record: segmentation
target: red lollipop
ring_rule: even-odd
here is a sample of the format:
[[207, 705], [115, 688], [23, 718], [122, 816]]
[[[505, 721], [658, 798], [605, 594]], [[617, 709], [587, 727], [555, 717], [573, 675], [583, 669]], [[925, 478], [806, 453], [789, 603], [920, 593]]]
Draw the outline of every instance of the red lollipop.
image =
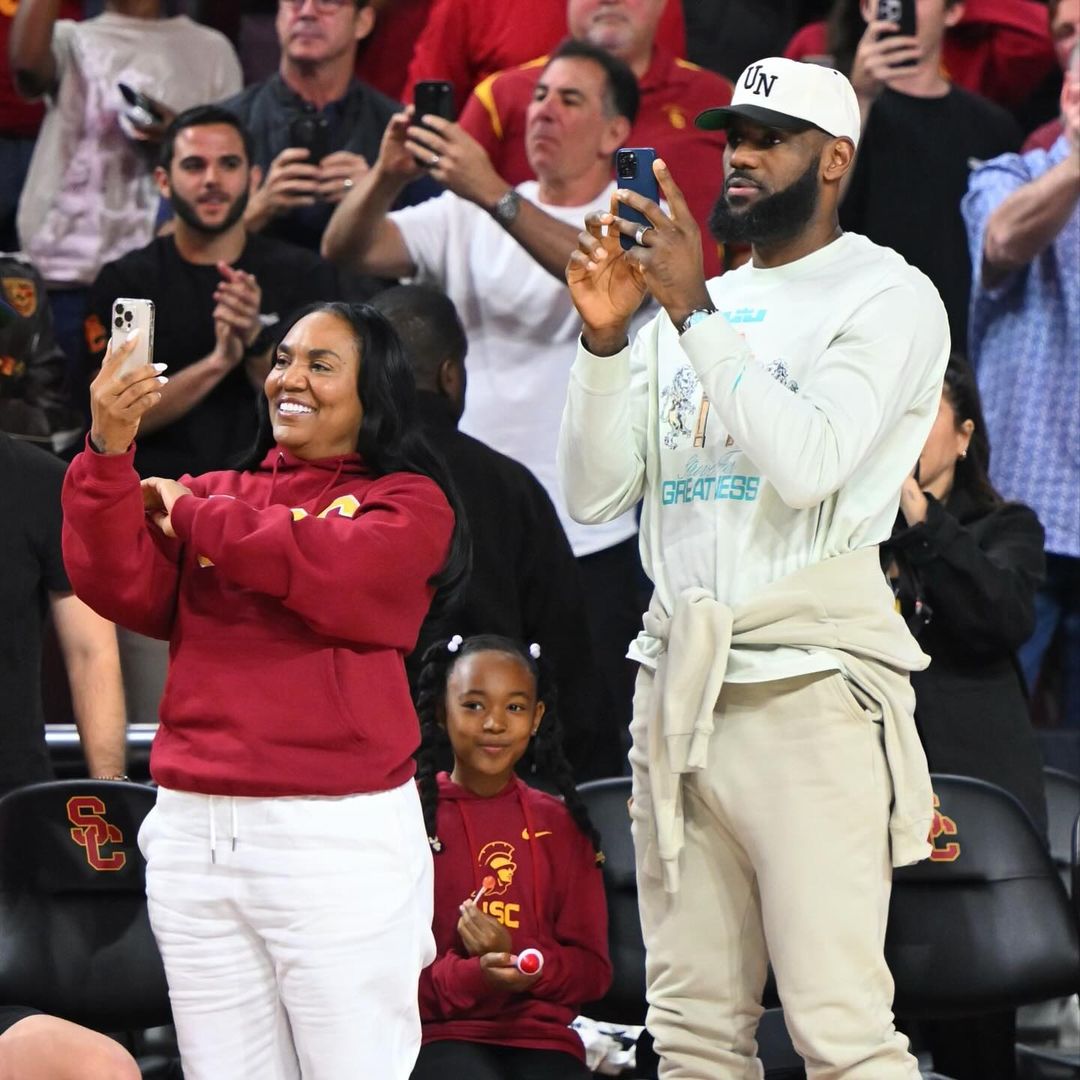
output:
[[542, 953], [538, 950], [534, 948], [529, 948], [522, 951], [518, 956], [516, 962], [516, 966], [519, 971], [524, 974], [529, 975], [537, 974], [542, 970], [544, 961]]

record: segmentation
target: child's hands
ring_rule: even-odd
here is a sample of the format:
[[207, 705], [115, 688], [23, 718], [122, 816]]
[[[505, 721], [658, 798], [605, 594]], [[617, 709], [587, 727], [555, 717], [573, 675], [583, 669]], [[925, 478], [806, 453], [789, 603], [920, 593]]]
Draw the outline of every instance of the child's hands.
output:
[[480, 957], [481, 972], [489, 985], [494, 989], [512, 993], [526, 993], [540, 977], [542, 973], [525, 974], [518, 970], [515, 964], [516, 957], [507, 952], [487, 952]]
[[460, 906], [461, 916], [457, 925], [459, 935], [470, 956], [482, 956], [488, 953], [509, 953], [512, 947], [512, 940], [509, 931], [495, 919], [482, 911], [473, 900], [469, 899]]

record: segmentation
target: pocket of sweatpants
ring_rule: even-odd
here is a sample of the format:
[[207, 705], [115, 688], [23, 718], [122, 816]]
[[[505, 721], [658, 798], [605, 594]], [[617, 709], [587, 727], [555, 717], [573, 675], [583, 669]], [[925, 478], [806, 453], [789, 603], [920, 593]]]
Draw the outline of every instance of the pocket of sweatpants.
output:
[[880, 724], [882, 720], [882, 712], [880, 706], [862, 689], [849, 681], [841, 672], [837, 671], [829, 675], [827, 681], [844, 711], [851, 717], [861, 723], [871, 722]]

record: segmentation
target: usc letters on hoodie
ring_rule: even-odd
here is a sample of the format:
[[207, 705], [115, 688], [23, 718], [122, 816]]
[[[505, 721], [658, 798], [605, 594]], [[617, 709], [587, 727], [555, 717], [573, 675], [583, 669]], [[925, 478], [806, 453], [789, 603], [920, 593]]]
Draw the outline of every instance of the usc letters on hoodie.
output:
[[391, 789], [409, 780], [420, 735], [403, 666], [434, 593], [428, 582], [445, 563], [453, 522], [452, 511], [437, 484], [413, 472], [371, 477], [357, 454], [307, 462], [275, 447], [256, 470], [215, 472], [183, 480], [193, 493], [178, 500], [171, 516], [178, 540], [167, 538], [145, 518], [133, 451], [109, 457], [88, 449], [74, 459], [64, 483], [63, 555], [75, 592], [100, 614], [139, 633], [170, 640], [170, 666], [151, 758], [151, 774], [164, 787], [203, 793], [243, 796], [336, 795]]
[[[608, 990], [612, 974], [607, 945], [607, 912], [603, 883], [591, 844], [560, 801], [513, 778], [497, 796], [483, 798], [452, 782], [446, 773], [440, 773], [437, 831], [444, 848], [435, 858], [435, 908], [433, 928], [438, 956], [420, 977], [420, 1005], [424, 1043], [448, 1039], [569, 1052], [584, 1061], [584, 1050], [579, 1036], [568, 1026], [585, 1003], [598, 999]], [[495, 877], [496, 887], [481, 898], [480, 907], [510, 930], [515, 954], [533, 946], [545, 957], [542, 973], [526, 994], [509, 993], [491, 988], [481, 973], [479, 957], [469, 957], [456, 931], [460, 904], [478, 890], [486, 876]]]

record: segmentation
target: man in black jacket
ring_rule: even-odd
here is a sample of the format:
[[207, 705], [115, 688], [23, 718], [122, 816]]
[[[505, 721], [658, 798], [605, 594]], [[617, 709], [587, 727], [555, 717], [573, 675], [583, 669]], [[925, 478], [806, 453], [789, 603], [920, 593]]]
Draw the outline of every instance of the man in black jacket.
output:
[[[357, 44], [371, 33], [376, 13], [367, 0], [280, 0], [275, 24], [281, 50], [279, 72], [222, 103], [250, 130], [254, 146], [253, 160], [262, 170], [266, 181], [253, 195], [244, 217], [250, 232], [263, 232], [315, 250], [335, 206], [377, 158], [384, 128], [401, 105], [353, 77]], [[420, 201], [441, 190], [425, 177], [401, 199], [401, 206]]]
[[463, 601], [438, 620], [426, 620], [408, 667], [415, 677], [424, 651], [435, 639], [454, 634], [497, 633], [540, 646], [555, 675], [566, 750], [578, 781], [621, 772], [622, 748], [595, 677], [578, 565], [549, 496], [528, 468], [456, 429], [465, 402], [467, 338], [451, 299], [428, 286], [397, 286], [377, 295], [371, 303], [391, 321], [404, 344], [416, 378], [421, 419], [426, 437], [447, 464], [466, 512], [473, 548], [472, 572]]

